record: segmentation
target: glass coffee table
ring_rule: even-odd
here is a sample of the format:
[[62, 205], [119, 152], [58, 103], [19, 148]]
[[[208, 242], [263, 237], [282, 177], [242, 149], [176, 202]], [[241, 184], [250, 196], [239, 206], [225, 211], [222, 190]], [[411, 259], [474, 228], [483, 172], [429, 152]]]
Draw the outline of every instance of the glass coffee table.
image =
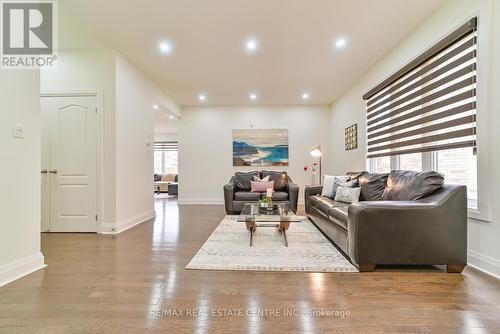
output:
[[299, 222], [303, 219], [296, 215], [290, 210], [286, 204], [275, 204], [272, 209], [265, 208], [261, 208], [258, 203], [245, 203], [243, 207], [240, 215], [238, 218], [238, 222], [245, 222], [247, 230], [250, 232], [250, 248], [253, 244], [253, 235], [258, 227], [273, 227], [278, 229], [278, 230], [283, 236], [285, 247], [288, 247], [288, 243], [286, 235], [286, 232], [289, 228], [291, 222]]

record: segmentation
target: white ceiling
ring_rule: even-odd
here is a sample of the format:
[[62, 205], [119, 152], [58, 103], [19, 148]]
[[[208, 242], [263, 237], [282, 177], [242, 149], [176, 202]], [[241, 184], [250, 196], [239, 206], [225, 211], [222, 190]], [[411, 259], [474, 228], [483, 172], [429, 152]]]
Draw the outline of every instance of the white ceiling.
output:
[[[61, 0], [60, 4], [62, 45], [67, 48], [104, 46], [115, 48], [127, 57], [177, 102], [184, 106], [201, 105], [197, 97], [202, 92], [208, 95], [204, 105], [283, 105], [304, 104], [300, 96], [305, 91], [311, 94], [307, 104], [329, 104], [353, 83], [364, 72], [435, 9], [442, 0], [209, 0], [127, 0]], [[244, 43], [249, 36], [258, 39], [261, 48], [251, 56], [245, 52]], [[158, 43], [166, 38], [174, 43], [174, 52], [170, 55], [162, 55], [158, 50]], [[339, 37], [347, 37], [349, 46], [340, 51], [335, 49], [334, 42]], [[249, 102], [248, 94], [255, 91], [259, 96], [256, 102]]]
[[170, 119], [168, 114], [164, 111], [159, 110], [155, 112], [154, 117], [154, 130], [155, 134], [174, 134], [178, 132], [178, 120], [176, 119]]

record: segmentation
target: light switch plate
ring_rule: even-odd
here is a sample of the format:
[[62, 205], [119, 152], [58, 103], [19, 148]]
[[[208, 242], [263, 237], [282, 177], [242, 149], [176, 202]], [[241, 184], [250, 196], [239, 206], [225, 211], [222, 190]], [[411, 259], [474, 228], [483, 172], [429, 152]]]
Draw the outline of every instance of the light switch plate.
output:
[[24, 138], [25, 136], [25, 132], [24, 125], [19, 123], [14, 123], [12, 126], [12, 134], [14, 138]]

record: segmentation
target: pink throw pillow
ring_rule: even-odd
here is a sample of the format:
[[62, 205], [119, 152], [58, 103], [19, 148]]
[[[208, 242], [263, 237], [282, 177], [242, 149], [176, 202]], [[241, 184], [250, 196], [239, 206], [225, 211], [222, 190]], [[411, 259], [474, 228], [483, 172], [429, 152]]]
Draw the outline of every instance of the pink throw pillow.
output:
[[267, 189], [274, 189], [274, 181], [263, 182], [255, 181], [251, 181], [251, 191], [254, 192], [259, 192], [263, 193], [267, 192]]

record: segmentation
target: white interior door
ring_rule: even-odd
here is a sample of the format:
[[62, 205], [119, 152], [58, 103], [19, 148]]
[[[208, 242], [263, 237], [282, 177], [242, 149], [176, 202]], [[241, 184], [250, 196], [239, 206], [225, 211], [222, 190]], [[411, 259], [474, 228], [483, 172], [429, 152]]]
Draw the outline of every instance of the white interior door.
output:
[[96, 97], [62, 96], [64, 97], [42, 97], [42, 112], [47, 111], [48, 116], [46, 122], [50, 123], [48, 133], [45, 132], [42, 142], [46, 141], [48, 148], [42, 151], [46, 155], [42, 171], [47, 168], [47, 174], [43, 174], [49, 189], [48, 218], [49, 222], [45, 224], [50, 232], [97, 232], [97, 104]]

